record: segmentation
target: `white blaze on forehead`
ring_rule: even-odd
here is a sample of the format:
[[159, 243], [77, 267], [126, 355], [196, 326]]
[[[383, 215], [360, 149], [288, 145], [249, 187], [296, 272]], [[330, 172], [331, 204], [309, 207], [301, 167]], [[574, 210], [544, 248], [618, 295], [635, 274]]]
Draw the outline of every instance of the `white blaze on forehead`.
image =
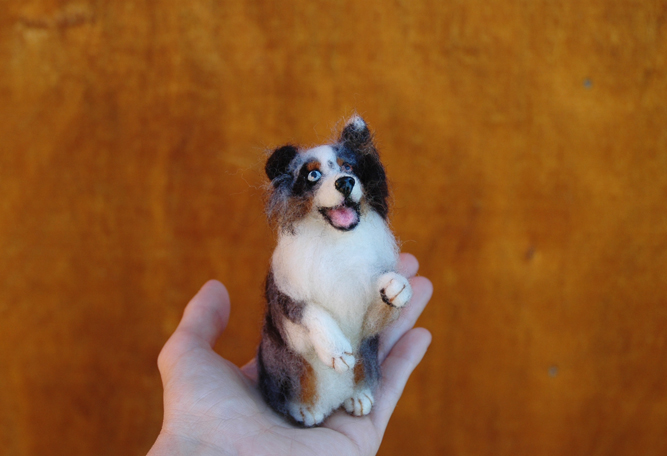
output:
[[321, 171], [325, 174], [325, 168], [332, 169], [337, 169], [336, 156], [334, 151], [332, 147], [327, 145], [322, 145], [304, 152], [304, 156], [306, 159], [310, 158], [314, 158], [320, 162], [321, 166]]

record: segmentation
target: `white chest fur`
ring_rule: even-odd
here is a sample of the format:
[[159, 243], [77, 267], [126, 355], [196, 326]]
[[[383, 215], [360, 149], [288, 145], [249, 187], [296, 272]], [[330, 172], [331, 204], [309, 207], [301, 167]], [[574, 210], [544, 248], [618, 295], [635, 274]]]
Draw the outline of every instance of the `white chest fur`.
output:
[[361, 218], [359, 225], [350, 232], [338, 231], [323, 221], [318, 214], [313, 214], [297, 223], [294, 234], [280, 234], [272, 260], [273, 271], [276, 282], [281, 291], [295, 300], [320, 307], [328, 312], [338, 323], [341, 329], [353, 344], [358, 343], [364, 316], [370, 303], [378, 299], [377, 278], [386, 271], [394, 270], [397, 260], [398, 251], [394, 237], [383, 219], [373, 211], [367, 211]]

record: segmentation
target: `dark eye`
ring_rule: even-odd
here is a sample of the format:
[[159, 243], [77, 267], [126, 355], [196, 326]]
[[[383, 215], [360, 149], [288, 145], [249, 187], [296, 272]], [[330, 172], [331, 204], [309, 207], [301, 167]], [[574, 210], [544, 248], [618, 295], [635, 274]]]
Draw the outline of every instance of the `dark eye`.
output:
[[314, 182], [318, 181], [321, 177], [322, 175], [320, 171], [318, 170], [314, 170], [310, 171], [307, 177], [310, 182]]
[[348, 163], [347, 162], [343, 163], [341, 167], [342, 171], [346, 172], [347, 173], [351, 173], [353, 170], [352, 166]]

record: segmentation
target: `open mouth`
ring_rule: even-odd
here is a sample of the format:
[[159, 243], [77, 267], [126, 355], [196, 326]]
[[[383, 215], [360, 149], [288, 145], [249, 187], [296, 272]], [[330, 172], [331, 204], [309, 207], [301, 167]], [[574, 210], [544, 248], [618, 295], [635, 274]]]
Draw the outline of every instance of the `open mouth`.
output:
[[335, 228], [344, 231], [350, 231], [358, 225], [360, 218], [360, 214], [359, 203], [355, 203], [351, 201], [346, 201], [342, 204], [332, 208], [320, 208], [319, 211], [330, 224]]

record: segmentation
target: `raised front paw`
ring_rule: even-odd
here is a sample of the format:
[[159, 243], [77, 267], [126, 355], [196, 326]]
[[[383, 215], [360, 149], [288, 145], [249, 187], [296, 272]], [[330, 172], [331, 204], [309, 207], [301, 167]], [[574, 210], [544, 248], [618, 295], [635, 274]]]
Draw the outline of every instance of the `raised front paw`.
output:
[[370, 389], [366, 388], [355, 392], [352, 397], [347, 399], [344, 403], [344, 406], [347, 412], [356, 416], [363, 416], [369, 414], [374, 403], [373, 395]]
[[412, 289], [407, 278], [395, 272], [389, 272], [382, 275], [379, 280], [379, 289], [382, 300], [387, 304], [396, 308], [400, 308], [406, 305], [412, 297]]

